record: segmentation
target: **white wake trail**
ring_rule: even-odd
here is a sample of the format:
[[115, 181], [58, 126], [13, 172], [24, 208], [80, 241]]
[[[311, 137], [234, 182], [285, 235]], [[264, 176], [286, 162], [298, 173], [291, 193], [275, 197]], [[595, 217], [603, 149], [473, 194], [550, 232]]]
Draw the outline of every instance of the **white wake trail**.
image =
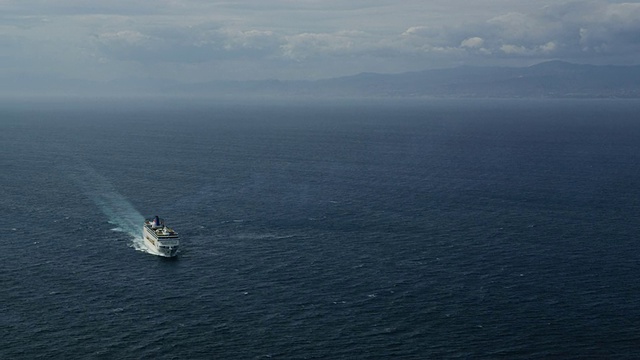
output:
[[94, 202], [104, 214], [109, 223], [115, 226], [114, 231], [121, 231], [129, 234], [132, 238], [132, 247], [137, 250], [146, 251], [141, 234], [144, 218], [125, 197], [118, 193], [111, 183], [105, 178], [89, 166], [79, 166], [71, 171], [72, 178], [82, 190], [86, 196]]

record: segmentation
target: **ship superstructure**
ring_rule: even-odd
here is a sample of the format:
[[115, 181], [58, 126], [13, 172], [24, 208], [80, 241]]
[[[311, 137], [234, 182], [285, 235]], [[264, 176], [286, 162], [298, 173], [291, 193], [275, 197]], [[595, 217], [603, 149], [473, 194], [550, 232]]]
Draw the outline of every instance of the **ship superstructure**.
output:
[[179, 244], [179, 234], [165, 225], [164, 220], [156, 216], [152, 219], [145, 220], [143, 228], [143, 237], [145, 245], [154, 253], [157, 255], [167, 257], [173, 257], [177, 255]]

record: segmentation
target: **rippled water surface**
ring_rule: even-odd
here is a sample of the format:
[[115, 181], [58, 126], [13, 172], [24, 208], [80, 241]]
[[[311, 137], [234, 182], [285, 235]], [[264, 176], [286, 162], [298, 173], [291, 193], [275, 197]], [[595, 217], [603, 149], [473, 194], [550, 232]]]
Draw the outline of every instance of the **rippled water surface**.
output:
[[[180, 102], [4, 103], [0, 110], [0, 242], [3, 256], [0, 262], [0, 358], [221, 358], [346, 358], [634, 358], [639, 344], [640, 302], [638, 234], [640, 201], [640, 103], [631, 101], [444, 101], [239, 104]], [[164, 259], [146, 253], [140, 243], [142, 218], [160, 215], [181, 234], [181, 253], [177, 259]]]

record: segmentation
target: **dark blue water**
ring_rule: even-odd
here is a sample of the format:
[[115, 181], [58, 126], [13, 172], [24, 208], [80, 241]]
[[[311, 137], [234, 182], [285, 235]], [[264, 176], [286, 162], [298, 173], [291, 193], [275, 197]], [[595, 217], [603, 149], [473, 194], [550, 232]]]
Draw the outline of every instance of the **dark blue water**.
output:
[[[0, 359], [27, 358], [286, 359], [467, 358], [634, 358], [640, 345], [640, 253], [638, 243], [640, 199], [640, 103], [632, 101], [509, 101], [343, 102], [250, 104], [134, 101], [5, 103], [0, 108], [0, 332]], [[174, 261], [156, 257], [139, 250], [142, 217], [160, 215], [183, 236], [181, 254]]]

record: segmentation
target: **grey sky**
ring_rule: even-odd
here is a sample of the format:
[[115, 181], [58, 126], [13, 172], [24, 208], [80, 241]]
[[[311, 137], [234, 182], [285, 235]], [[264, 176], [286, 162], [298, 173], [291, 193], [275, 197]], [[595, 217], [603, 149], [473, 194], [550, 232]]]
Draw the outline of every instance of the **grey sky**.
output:
[[158, 77], [192, 82], [220, 79], [313, 79], [353, 74], [367, 71], [388, 73], [466, 65], [510, 65], [523, 66], [551, 59], [597, 64], [640, 64], [640, 3], [616, 1], [512, 0], [250, 0], [220, 1], [190, 0], [116, 0], [104, 1], [58, 0], [0, 0], [0, 77], [22, 74], [102, 80], [136, 77]]

